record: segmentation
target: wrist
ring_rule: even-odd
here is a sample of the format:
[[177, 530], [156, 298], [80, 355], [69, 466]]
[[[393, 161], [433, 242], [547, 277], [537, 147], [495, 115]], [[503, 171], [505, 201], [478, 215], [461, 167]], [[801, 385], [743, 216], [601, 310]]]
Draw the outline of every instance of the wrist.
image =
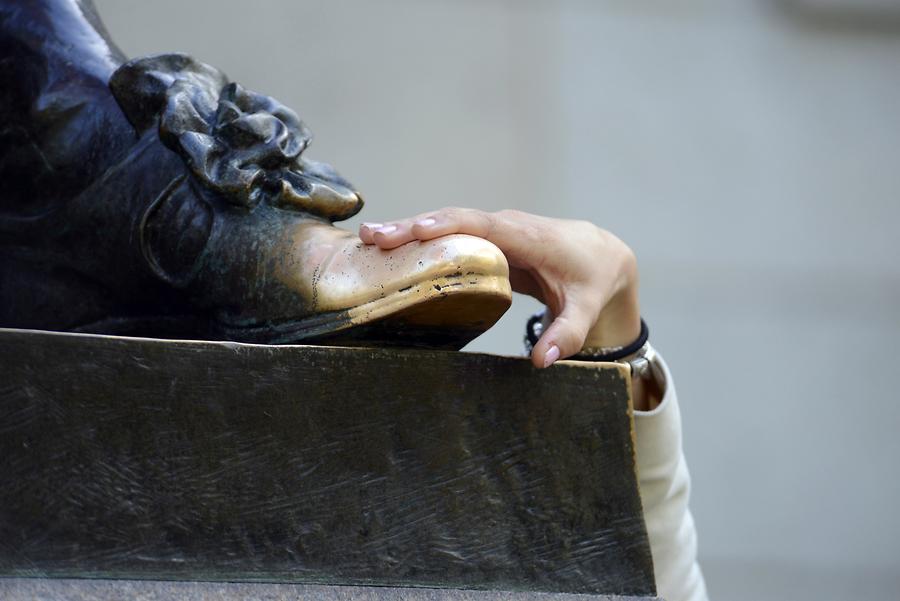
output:
[[584, 348], [602, 348], [624, 346], [632, 342], [641, 334], [641, 321], [637, 290], [637, 286], [630, 286], [623, 289], [612, 298], [601, 311], [595, 323], [586, 336]]

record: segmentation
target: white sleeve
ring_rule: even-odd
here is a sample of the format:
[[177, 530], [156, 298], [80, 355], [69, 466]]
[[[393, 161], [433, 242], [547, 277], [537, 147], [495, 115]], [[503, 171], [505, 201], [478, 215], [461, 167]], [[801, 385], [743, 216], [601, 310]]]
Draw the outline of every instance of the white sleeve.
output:
[[666, 389], [660, 405], [651, 411], [635, 411], [636, 453], [640, 491], [656, 577], [658, 594], [667, 601], [707, 601], [708, 597], [703, 576], [697, 562], [697, 537], [693, 519], [688, 507], [690, 488], [690, 478], [682, 449], [681, 418], [674, 386], [668, 368], [663, 361], [666, 380]]

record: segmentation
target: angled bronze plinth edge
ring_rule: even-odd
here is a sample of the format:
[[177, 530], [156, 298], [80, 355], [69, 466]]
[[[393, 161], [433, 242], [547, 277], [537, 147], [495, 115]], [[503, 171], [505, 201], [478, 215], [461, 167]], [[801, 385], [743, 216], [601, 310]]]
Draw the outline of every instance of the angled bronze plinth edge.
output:
[[[197, 341], [181, 341], [0, 329], [0, 482], [0, 575], [9, 578], [68, 578], [238, 582], [531, 592], [533, 596], [484, 598], [532, 599], [535, 592], [654, 597], [654, 575], [634, 469], [631, 411], [625, 367], [611, 364], [564, 364], [536, 371], [526, 359], [444, 351], [308, 346], [277, 346]], [[26, 586], [5, 579], [1, 587]]]

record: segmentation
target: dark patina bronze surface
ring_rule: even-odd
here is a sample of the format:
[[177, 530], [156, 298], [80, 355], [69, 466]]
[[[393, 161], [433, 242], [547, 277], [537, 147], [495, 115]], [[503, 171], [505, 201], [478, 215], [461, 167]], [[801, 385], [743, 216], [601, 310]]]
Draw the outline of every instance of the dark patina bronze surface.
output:
[[654, 595], [653, 571], [634, 470], [631, 420], [625, 367], [611, 364], [565, 364], [538, 371], [525, 359], [431, 351], [247, 345], [228, 343], [151, 340], [0, 330], [0, 360], [4, 373], [0, 400], [0, 575], [293, 582]]
[[363, 201], [351, 185], [329, 166], [306, 158], [312, 134], [294, 112], [274, 99], [240, 87], [214, 67], [176, 53], [127, 60], [109, 39], [90, 0], [0, 0], [0, 326], [161, 337], [219, 339], [264, 343], [286, 343], [327, 338], [331, 342], [459, 348], [492, 325], [510, 304], [507, 261], [494, 245], [457, 236], [383, 252], [331, 224], [359, 212]]

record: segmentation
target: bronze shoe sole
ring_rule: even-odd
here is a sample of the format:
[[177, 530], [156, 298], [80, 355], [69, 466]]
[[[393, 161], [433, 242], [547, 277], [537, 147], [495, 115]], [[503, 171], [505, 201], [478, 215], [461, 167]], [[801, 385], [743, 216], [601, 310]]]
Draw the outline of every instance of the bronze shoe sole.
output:
[[263, 341], [273, 344], [283, 344], [307, 341], [336, 346], [398, 346], [457, 350], [491, 327], [511, 305], [511, 289], [506, 275], [467, 273], [457, 271], [414, 284], [352, 308], [322, 313], [301, 319], [248, 327], [222, 327], [223, 337], [245, 341]]

